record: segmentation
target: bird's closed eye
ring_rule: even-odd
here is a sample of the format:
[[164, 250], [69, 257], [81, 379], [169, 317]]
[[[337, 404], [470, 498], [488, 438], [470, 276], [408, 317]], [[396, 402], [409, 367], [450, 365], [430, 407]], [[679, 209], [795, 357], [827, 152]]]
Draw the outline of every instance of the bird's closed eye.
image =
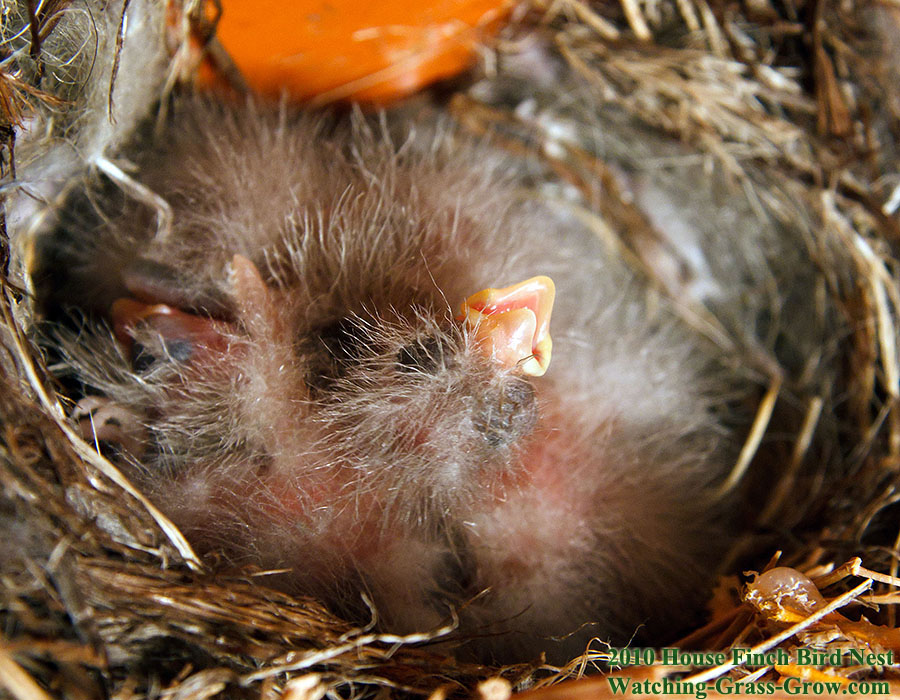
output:
[[297, 351], [309, 359], [308, 379], [309, 385], [316, 389], [326, 389], [336, 380], [346, 375], [347, 371], [360, 362], [366, 352], [366, 339], [363, 331], [353, 319], [345, 317], [315, 330], [301, 341]]
[[434, 374], [453, 365], [452, 349], [449, 345], [449, 341], [438, 335], [429, 335], [418, 339], [401, 349], [397, 356], [397, 366], [400, 371], [407, 372], [416, 372]]
[[[347, 372], [379, 354], [379, 348], [372, 346], [373, 340], [357, 319], [343, 318], [319, 329], [315, 335], [316, 355], [320, 358], [311, 369], [311, 383], [321, 388], [328, 385], [331, 380], [346, 376]], [[395, 366], [398, 371], [406, 373], [435, 374], [454, 365], [452, 341], [438, 333], [422, 335], [400, 349], [395, 357]]]
[[365, 342], [360, 327], [350, 318], [343, 318], [321, 329], [318, 334], [319, 340], [330, 358], [337, 367], [344, 366], [351, 362], [357, 361], [363, 356], [365, 349]]

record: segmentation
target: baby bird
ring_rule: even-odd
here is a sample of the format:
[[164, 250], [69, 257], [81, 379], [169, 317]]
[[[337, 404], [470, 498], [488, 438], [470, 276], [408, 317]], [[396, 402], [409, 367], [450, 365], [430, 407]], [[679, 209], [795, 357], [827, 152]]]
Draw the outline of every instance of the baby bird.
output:
[[142, 488], [203, 551], [225, 553], [229, 562], [273, 569], [268, 584], [319, 597], [343, 614], [393, 632], [429, 631], [451, 622], [461, 654], [487, 661], [570, 658], [596, 637], [622, 644], [637, 633], [672, 636], [704, 598], [724, 529], [710, 492], [731, 465], [727, 435], [718, 422], [706, 355], [663, 312], [646, 309], [639, 288], [584, 224], [527, 190], [535, 176], [484, 139], [469, 138], [437, 120], [341, 120], [193, 103], [184, 104], [162, 140], [135, 150], [135, 178], [166, 204], [157, 211], [102, 183], [72, 200], [44, 256], [55, 267], [52, 298], [108, 320], [112, 333], [96, 326], [60, 343], [69, 365], [91, 395], [76, 412], [88, 438], [115, 443]]

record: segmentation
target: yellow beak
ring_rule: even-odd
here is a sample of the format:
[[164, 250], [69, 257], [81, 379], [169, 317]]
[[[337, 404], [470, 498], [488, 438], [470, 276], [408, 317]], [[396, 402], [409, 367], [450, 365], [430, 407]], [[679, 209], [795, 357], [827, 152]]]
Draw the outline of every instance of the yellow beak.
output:
[[458, 320], [463, 321], [482, 349], [496, 361], [509, 368], [516, 368], [525, 374], [533, 376], [542, 376], [546, 371], [551, 360], [552, 340], [548, 331], [555, 294], [555, 285], [549, 277], [538, 276], [515, 285], [500, 289], [488, 288], [469, 297], [462, 305]]

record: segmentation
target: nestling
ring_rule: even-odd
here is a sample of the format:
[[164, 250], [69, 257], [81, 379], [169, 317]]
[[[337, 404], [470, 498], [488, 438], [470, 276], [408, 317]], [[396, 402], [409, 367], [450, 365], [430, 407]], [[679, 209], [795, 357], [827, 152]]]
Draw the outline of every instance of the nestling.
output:
[[109, 322], [62, 343], [69, 365], [92, 396], [76, 415], [88, 437], [116, 444], [136, 481], [202, 550], [225, 552], [230, 563], [289, 570], [263, 581], [320, 598], [363, 623], [375, 612], [380, 628], [397, 632], [428, 631], [456, 617], [463, 653], [489, 660], [527, 660], [546, 650], [556, 660], [579, 653], [593, 636], [625, 643], [638, 631], [674, 630], [705, 595], [720, 530], [718, 507], [707, 495], [731, 465], [702, 353], [664, 312], [651, 313], [625, 270], [581, 223], [527, 191], [531, 175], [486, 141], [469, 138], [440, 123], [351, 121], [189, 103], [159, 143], [136, 150], [134, 178], [167, 203], [172, 218], [101, 183], [71, 202], [50, 249], [70, 270], [55, 296]]

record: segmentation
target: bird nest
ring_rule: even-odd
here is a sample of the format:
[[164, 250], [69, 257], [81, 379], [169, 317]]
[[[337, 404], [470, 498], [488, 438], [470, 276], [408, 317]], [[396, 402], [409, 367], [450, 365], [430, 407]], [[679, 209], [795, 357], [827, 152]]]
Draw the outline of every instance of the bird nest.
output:
[[[32, 248], [19, 223], [3, 218], [0, 383], [0, 511], [6, 531], [0, 546], [0, 687], [17, 700], [69, 697], [200, 699], [219, 695], [266, 698], [383, 697], [605, 697], [624, 692], [740, 695], [771, 682], [770, 696], [866, 690], [900, 695], [900, 680], [888, 652], [900, 653], [896, 611], [900, 539], [897, 499], [900, 447], [897, 253], [900, 182], [896, 167], [900, 128], [899, 8], [874, 2], [709, 4], [704, 0], [595, 2], [559, 0], [517, 8], [513, 21], [485, 50], [481, 68], [426, 98], [475, 133], [490, 132], [513, 153], [537, 155], [562, 186], [577, 188], [591, 205], [577, 211], [655, 297], [669, 299], [686, 326], [730, 358], [730, 371], [755, 389], [741, 398], [743, 446], [722, 489], [740, 494], [745, 533], [729, 553], [703, 625], [680, 640], [666, 640], [668, 651], [621, 653], [600, 643], [562, 669], [542, 662], [497, 669], [456, 661], [439, 641], [453, 627], [398, 637], [345, 623], [315, 601], [271, 591], [249, 569], [240, 575], [216, 573], [215, 562], [200, 561], [179, 531], [120, 471], [77, 435], [69, 418], [72, 406], [36, 344], [29, 267]], [[595, 110], [607, 110], [664, 142], [753, 203], [761, 217], [778, 223], [791, 260], [764, 270], [771, 315], [810, 320], [813, 329], [800, 357], [782, 353], [771, 324], [749, 324], [741, 310], [703, 303], [657, 263], [664, 240], [615, 175], [619, 156], [594, 139]], [[4, 135], [4, 197], [14, 192], [20, 157], [36, 163], [53, 142], [30, 143], [17, 155], [16, 135], [32, 114], [47, 110], [64, 114], [78, 99], [44, 89], [40, 51], [51, 44], [58, 14], [70, 3], [29, 3], [16, 33], [5, 29], [0, 81], [0, 134]], [[200, 16], [170, 28], [171, 61], [157, 97], [189, 80], [197, 65], [184, 45], [214, 47], [213, 28]], [[521, 67], [528, 54], [554, 61], [556, 82]], [[113, 21], [115, 80], [129, 79], [117, 57], [126, 33]], [[751, 251], [751, 247], [723, 236], [721, 245]], [[677, 654], [673, 649], [710, 651], [707, 655]]]

